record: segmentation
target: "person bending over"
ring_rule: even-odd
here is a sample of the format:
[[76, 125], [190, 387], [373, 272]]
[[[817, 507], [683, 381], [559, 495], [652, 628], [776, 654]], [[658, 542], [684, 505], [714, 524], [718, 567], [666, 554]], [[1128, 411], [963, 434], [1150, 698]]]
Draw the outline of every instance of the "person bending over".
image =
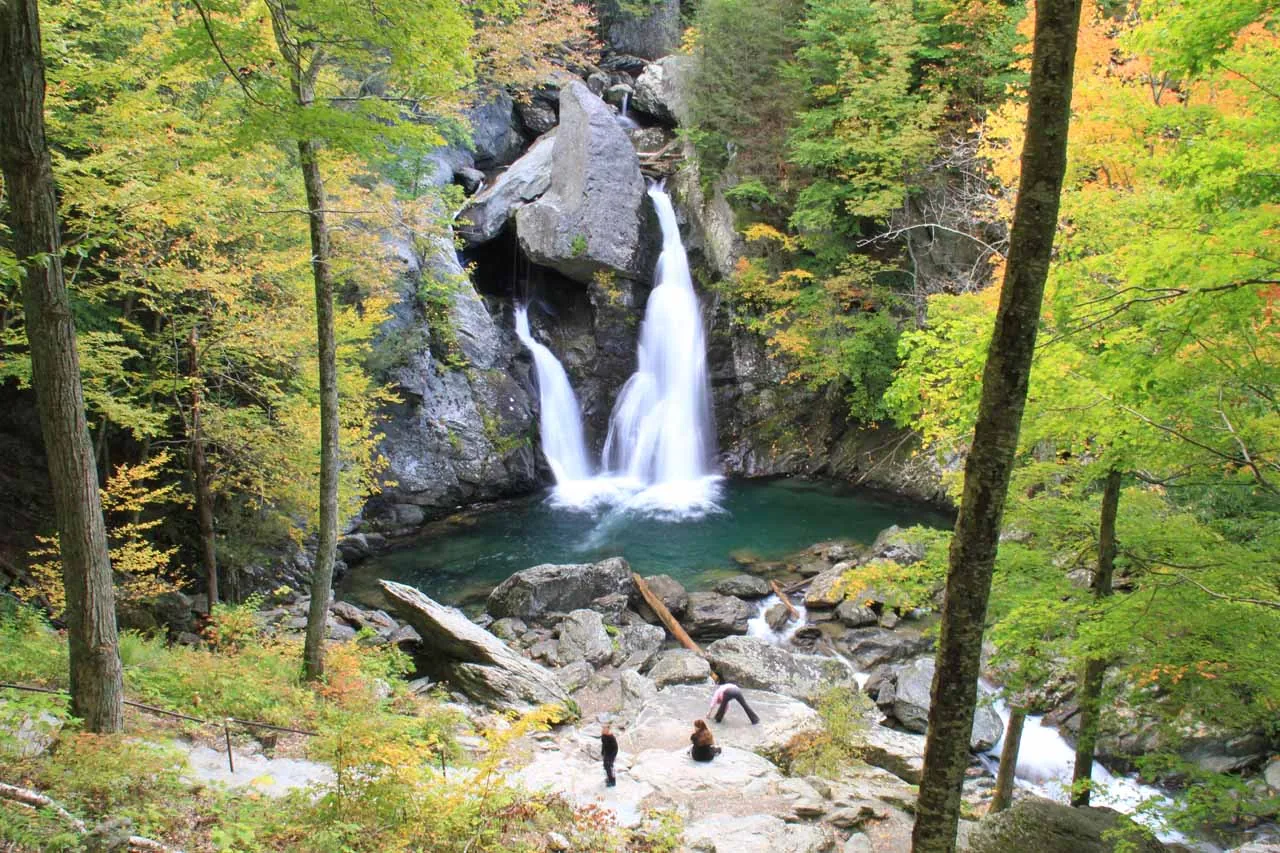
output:
[[735, 700], [740, 704], [747, 715], [752, 725], [758, 724], [760, 719], [747, 703], [741, 689], [734, 683], [725, 683], [720, 686], [713, 696], [708, 711], [708, 717], [714, 712], [714, 720], [718, 723], [722, 722], [730, 701]]

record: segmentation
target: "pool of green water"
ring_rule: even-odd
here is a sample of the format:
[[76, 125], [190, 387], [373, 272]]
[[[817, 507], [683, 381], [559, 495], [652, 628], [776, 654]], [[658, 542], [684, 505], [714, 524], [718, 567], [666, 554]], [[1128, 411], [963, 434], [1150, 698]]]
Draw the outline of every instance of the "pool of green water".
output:
[[376, 581], [387, 578], [415, 586], [439, 601], [472, 610], [480, 608], [489, 591], [513, 573], [538, 564], [591, 562], [612, 556], [623, 556], [641, 575], [670, 574], [692, 590], [709, 588], [720, 578], [742, 571], [739, 560], [778, 560], [819, 541], [839, 539], [869, 544], [881, 530], [891, 525], [949, 526], [949, 519], [934, 510], [886, 497], [882, 494], [827, 483], [794, 479], [725, 480], [720, 502], [723, 512], [688, 521], [662, 520], [613, 511], [591, 514], [553, 508], [542, 495], [471, 511], [431, 524], [417, 543], [372, 558], [353, 567], [340, 584], [338, 596], [368, 606], [386, 606]]

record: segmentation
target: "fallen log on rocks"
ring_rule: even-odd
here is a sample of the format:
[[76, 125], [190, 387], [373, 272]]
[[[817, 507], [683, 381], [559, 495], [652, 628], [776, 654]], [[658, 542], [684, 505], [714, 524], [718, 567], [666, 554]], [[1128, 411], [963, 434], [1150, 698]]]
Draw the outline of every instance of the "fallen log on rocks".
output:
[[[66, 822], [78, 835], [86, 835], [93, 832], [84, 821], [76, 817], [51, 798], [34, 790], [0, 782], [0, 797], [25, 808], [50, 811]], [[131, 835], [126, 838], [127, 850], [131, 853], [183, 853], [180, 849], [170, 847], [152, 839]]]
[[776, 580], [770, 580], [769, 584], [774, 593], [785, 607], [793, 619], [799, 619], [799, 614], [789, 598], [787, 592], [782, 589]]
[[672, 615], [669, 610], [660, 598], [652, 592], [643, 578], [637, 574], [633, 573], [633, 582], [648, 606], [650, 607], [671, 634], [685, 647], [701, 655], [705, 654], [700, 646], [693, 640]]

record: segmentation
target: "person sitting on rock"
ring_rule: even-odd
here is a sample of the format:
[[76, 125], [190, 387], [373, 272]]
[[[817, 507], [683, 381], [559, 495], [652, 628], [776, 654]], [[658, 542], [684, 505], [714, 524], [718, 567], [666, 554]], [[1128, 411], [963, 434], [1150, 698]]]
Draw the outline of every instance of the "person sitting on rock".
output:
[[710, 762], [721, 752], [720, 748], [714, 745], [714, 737], [702, 718], [694, 721], [694, 730], [690, 738], [693, 745], [691, 751], [692, 759], [699, 762]]
[[718, 723], [722, 722], [730, 701], [735, 700], [740, 704], [747, 715], [752, 725], [758, 724], [760, 719], [747, 703], [741, 689], [734, 683], [724, 683], [717, 690], [713, 696], [708, 711], [708, 717], [714, 712], [714, 721]]
[[613, 787], [617, 784], [614, 773], [614, 765], [618, 752], [618, 744], [609, 724], [605, 722], [602, 726], [601, 735], [601, 751], [603, 764], [606, 776], [606, 786]]

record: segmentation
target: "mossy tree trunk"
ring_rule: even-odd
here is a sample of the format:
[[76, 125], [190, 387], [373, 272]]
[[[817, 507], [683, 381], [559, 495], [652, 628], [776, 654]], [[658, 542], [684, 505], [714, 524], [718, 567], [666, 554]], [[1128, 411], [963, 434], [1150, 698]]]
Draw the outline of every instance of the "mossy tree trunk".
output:
[[[1078, 702], [1080, 710], [1080, 729], [1077, 739], [1073, 774], [1071, 802], [1073, 806], [1088, 806], [1090, 799], [1091, 775], [1098, 734], [1101, 696], [1107, 662], [1099, 657], [1092, 657], [1085, 662], [1078, 692]], [[1115, 559], [1117, 549], [1116, 526], [1121, 485], [1121, 472], [1112, 469], [1105, 480], [1100, 516], [1098, 559], [1091, 585], [1094, 597], [1098, 601], [1112, 594]]]
[[929, 733], [913, 835], [913, 853], [952, 853], [955, 849], [961, 794], [974, 716], [982, 639], [1004, 505], [1015, 456], [1065, 171], [1073, 68], [1081, 8], [1081, 0], [1042, 0], [1037, 4], [1032, 71], [1028, 95], [1028, 115], [1019, 187], [1000, 302], [983, 377], [982, 394], [972, 446], [966, 464], [962, 502], [951, 547], [929, 721]]
[[0, 0], [0, 158], [14, 251], [22, 266], [22, 291], [34, 386], [54, 501], [66, 597], [72, 710], [92, 733], [118, 732], [123, 726], [123, 691], [111, 570], [94, 453], [85, 416], [74, 319], [63, 274], [57, 204], [44, 123], [45, 86], [37, 0]]
[[1021, 737], [1026, 717], [1026, 708], [1013, 705], [1010, 709], [1010, 718], [1004, 734], [1004, 741], [1001, 753], [994, 794], [989, 809], [989, 813], [995, 813], [1006, 809], [1011, 804]]

